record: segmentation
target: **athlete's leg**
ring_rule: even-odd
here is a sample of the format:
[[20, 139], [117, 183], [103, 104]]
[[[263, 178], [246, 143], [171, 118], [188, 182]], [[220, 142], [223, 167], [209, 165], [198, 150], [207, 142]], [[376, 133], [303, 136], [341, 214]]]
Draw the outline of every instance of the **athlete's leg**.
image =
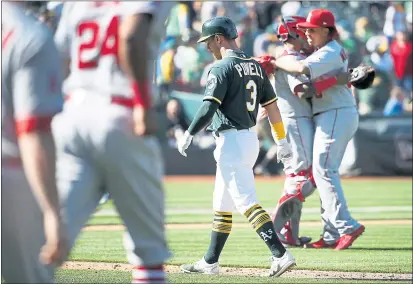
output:
[[252, 170], [258, 156], [259, 146], [258, 139], [254, 131], [243, 130], [243, 131], [225, 133], [222, 138], [223, 144], [221, 155], [217, 159], [217, 164], [221, 169], [223, 178], [234, 203], [238, 211], [245, 216], [246, 216], [249, 222], [260, 237], [268, 247], [272, 255], [272, 264], [269, 272], [269, 276], [279, 276], [296, 263], [290, 252], [286, 250], [278, 238], [271, 219], [268, 213], [260, 206], [256, 193], [254, 175]]
[[1, 250], [2, 264], [2, 275], [6, 283], [52, 283], [54, 280], [54, 271], [52, 267], [43, 265], [39, 260], [39, 256], [41, 248], [45, 243], [42, 213], [26, 179], [22, 166], [7, 166], [3, 160], [2, 169], [2, 196], [1, 200], [2, 212], [1, 232], [2, 238], [2, 246]]
[[132, 110], [113, 105], [107, 110], [108, 122], [104, 130], [105, 136], [100, 142], [105, 153], [99, 157], [103, 157], [98, 163], [104, 168], [106, 185], [118, 211], [128, 230], [124, 237], [124, 243], [127, 254], [128, 261], [136, 266], [133, 272], [133, 279], [141, 281], [165, 281], [165, 273], [163, 267], [164, 261], [170, 257], [170, 253], [167, 247], [165, 234], [164, 211], [163, 164], [161, 149], [156, 137], [139, 137], [134, 134], [133, 129]]
[[323, 240], [327, 243], [333, 243], [342, 235], [351, 233], [360, 227], [360, 224], [352, 218], [348, 209], [340, 179], [338, 170], [348, 143], [356, 132], [358, 125], [358, 114], [356, 108], [344, 108], [331, 110], [317, 115], [314, 118], [316, 126], [313, 154], [313, 175], [319, 191], [322, 204], [322, 218], [324, 226]]
[[52, 126], [56, 147], [57, 168], [56, 173], [59, 195], [61, 202], [63, 219], [67, 223], [67, 227], [70, 247], [74, 245], [76, 239], [82, 228], [96, 208], [103, 193], [101, 180], [97, 165], [95, 164], [94, 157], [97, 154], [95, 148], [89, 138], [89, 133], [92, 126], [84, 123], [97, 113], [81, 105], [71, 104], [66, 106], [64, 111], [56, 116], [53, 121]]
[[[219, 257], [221, 253], [228, 238], [232, 228], [232, 215], [235, 208], [234, 204], [226, 186], [222, 175], [221, 168], [217, 166], [216, 174], [215, 185], [213, 196], [213, 208], [215, 213], [212, 228], [210, 244], [208, 249], [204, 257], [205, 261], [210, 264], [218, 262]], [[217, 146], [214, 152], [214, 156], [219, 153], [221, 149], [219, 143], [217, 143]]]
[[258, 156], [259, 146], [258, 139], [254, 131], [242, 131], [225, 133], [219, 138], [217, 143], [222, 143], [222, 150], [220, 155], [216, 155], [217, 165], [220, 169], [227, 188], [238, 211], [242, 214], [246, 216], [250, 223], [257, 233], [268, 246], [272, 254], [276, 257], [284, 256], [285, 250], [274, 231], [273, 224], [268, 214], [259, 204], [256, 194], [254, 174], [252, 169]]
[[[297, 174], [303, 171], [309, 172], [312, 165], [312, 157], [313, 149], [314, 133], [315, 129], [313, 119], [310, 117], [299, 117], [293, 118], [285, 117], [283, 119], [284, 125], [286, 129], [287, 138], [292, 148], [293, 152], [293, 158], [290, 160], [293, 173]], [[290, 185], [289, 179], [287, 179], [285, 188], [288, 194], [292, 194], [296, 192], [295, 186]]]
[[302, 241], [309, 242], [312, 238], [299, 238], [299, 226], [301, 214], [302, 201], [313, 193], [315, 189], [315, 185], [312, 176], [311, 168], [314, 136], [314, 123], [311, 117], [284, 117], [283, 120], [286, 130], [288, 139], [293, 151], [293, 157], [285, 168], [286, 179], [285, 180], [283, 193], [273, 213], [273, 221], [277, 233], [284, 244], [293, 245], [302, 245]]
[[[203, 258], [198, 262], [191, 264], [185, 264], [180, 267], [183, 272], [194, 272], [212, 274], [219, 274], [219, 268], [218, 263], [220, 255], [228, 238], [232, 228], [232, 213], [235, 208], [231, 197], [225, 184], [220, 167], [217, 165], [215, 184], [213, 196], [213, 208], [215, 212], [209, 246]], [[222, 140], [216, 140], [216, 148], [214, 152], [214, 156], [215, 158], [220, 155], [222, 148]]]

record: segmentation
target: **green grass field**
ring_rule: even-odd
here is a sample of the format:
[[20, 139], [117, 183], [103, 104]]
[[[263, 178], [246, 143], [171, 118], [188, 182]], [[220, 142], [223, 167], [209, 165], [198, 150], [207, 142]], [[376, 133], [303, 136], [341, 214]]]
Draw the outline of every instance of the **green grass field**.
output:
[[[354, 245], [351, 249], [339, 252], [329, 250], [291, 249], [297, 260], [297, 269], [336, 271], [348, 271], [394, 273], [407, 273], [411, 270], [412, 262], [411, 249], [412, 227], [407, 225], [394, 225], [388, 226], [372, 225], [367, 227], [364, 235]], [[219, 262], [224, 266], [257, 267], [263, 268], [268, 267], [269, 255], [267, 248], [252, 229], [246, 228], [234, 228]], [[126, 263], [125, 253], [122, 244], [122, 231], [92, 231], [90, 232], [83, 232], [72, 254], [72, 260], [85, 261], [98, 261]], [[209, 242], [210, 229], [197, 229], [177, 230], [173, 229], [167, 231], [170, 248], [175, 256], [168, 261], [169, 264], [179, 264], [191, 262], [201, 258]], [[319, 232], [317, 228], [303, 227], [302, 232], [315, 238]], [[396, 240], [392, 237], [396, 234], [398, 236]]]
[[[383, 225], [379, 221], [366, 225], [366, 232], [354, 244], [350, 249], [338, 252], [331, 250], [316, 250], [295, 248], [290, 249], [298, 262], [293, 272], [308, 270], [327, 271], [332, 274], [330, 279], [319, 279], [302, 275], [298, 278], [282, 277], [276, 280], [258, 276], [238, 275], [222, 275], [218, 276], [192, 275], [173, 273], [168, 274], [168, 280], [173, 283], [324, 283], [379, 283], [390, 281], [380, 276], [371, 278], [361, 277], [339, 277], [335, 273], [345, 272], [362, 273], [395, 273], [392, 283], [411, 283], [411, 279], [397, 275], [401, 273], [412, 275], [412, 225], [407, 222], [412, 219], [412, 184], [409, 180], [390, 180], [365, 181], [359, 180], [347, 180], [343, 182], [348, 203], [354, 217], [360, 220], [383, 220]], [[167, 222], [187, 224], [184, 228], [167, 230], [168, 244], [174, 256], [166, 264], [175, 265], [195, 261], [202, 257], [209, 242], [210, 232], [207, 225], [211, 223], [212, 209], [211, 210], [213, 182], [201, 181], [197, 182], [171, 182], [166, 184]], [[226, 267], [263, 269], [269, 267], [269, 251], [253, 230], [247, 227], [234, 227], [220, 260], [220, 265]], [[82, 232], [71, 255], [71, 261], [80, 261], [126, 263], [125, 253], [122, 244], [122, 231], [110, 231], [103, 230]], [[131, 273], [122, 271], [72, 270], [63, 269], [57, 273], [57, 283], [125, 283], [131, 281]], [[282, 187], [282, 182], [257, 182], [258, 197], [264, 208], [272, 208], [276, 204]], [[308, 213], [303, 213], [303, 221], [320, 220], [318, 211], [319, 203], [318, 193], [316, 192], [304, 203]], [[91, 218], [88, 225], [99, 224], [121, 224], [120, 218], [115, 215], [103, 215]], [[301, 227], [301, 235], [307, 235], [318, 239], [322, 227], [304, 223]], [[109, 212], [113, 210], [112, 202], [108, 202], [97, 213]], [[234, 213], [234, 223], [246, 223], [243, 217]], [[206, 228], [191, 228], [190, 223], [206, 223]], [[400, 219], [407, 219], [404, 223], [393, 221]]]
[[[409, 283], [408, 281], [393, 281], [371, 280], [358, 280], [336, 279], [311, 279], [305, 278], [301, 279], [297, 278], [279, 278], [277, 279], [254, 276], [226, 276], [220, 275], [219, 277], [215, 276], [186, 274], [170, 274], [166, 277], [170, 283], [304, 283], [302, 284], [322, 283], [390, 283], [394, 284]], [[129, 272], [111, 271], [102, 271], [64, 270], [58, 272], [56, 276], [56, 283], [90, 283], [94, 281], [93, 283], [131, 283], [131, 277]]]

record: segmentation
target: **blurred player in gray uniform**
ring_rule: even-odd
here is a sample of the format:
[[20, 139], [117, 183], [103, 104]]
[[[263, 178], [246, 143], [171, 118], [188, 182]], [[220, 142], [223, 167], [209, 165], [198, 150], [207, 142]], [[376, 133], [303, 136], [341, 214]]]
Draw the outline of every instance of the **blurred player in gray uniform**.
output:
[[23, 3], [11, 2], [2, 2], [2, 157], [2, 221], [1, 225], [2, 245], [2, 275], [6, 283], [51, 283], [54, 279], [54, 267], [67, 253], [67, 244], [60, 216], [60, 210], [55, 177], [55, 148], [50, 126], [53, 116], [61, 110], [63, 102], [61, 92], [62, 77], [59, 55], [50, 32], [47, 27], [37, 22], [34, 18], [24, 15]]
[[53, 122], [53, 129], [57, 142], [58, 164], [58, 186], [63, 199], [62, 205], [68, 226], [70, 244], [72, 246], [78, 234], [90, 216], [95, 210], [103, 193], [109, 192], [119, 213], [128, 229], [124, 242], [129, 262], [136, 266], [133, 272], [133, 281], [137, 283], [165, 282], [165, 274], [163, 267], [164, 262], [170, 255], [166, 244], [164, 228], [164, 213], [163, 166], [160, 148], [157, 140], [153, 135], [156, 123], [151, 102], [153, 68], [160, 40], [164, 33], [164, 24], [174, 2], [68, 2], [64, 5], [60, 22], [55, 35], [55, 39], [65, 61], [70, 63], [70, 72], [64, 83], [64, 91], [66, 98], [64, 110]]
[[[307, 246], [313, 248], [334, 248], [338, 250], [347, 249], [365, 230], [364, 226], [351, 217], [342, 188], [338, 171], [347, 145], [357, 130], [358, 124], [358, 114], [354, 98], [349, 87], [345, 85], [336, 85], [322, 92], [311, 98], [315, 129], [313, 149], [313, 176], [320, 194], [322, 218], [324, 227], [321, 239]], [[346, 53], [340, 44], [334, 39], [337, 33], [333, 14], [326, 9], [315, 9], [309, 13], [306, 22], [298, 23], [296, 27], [304, 29], [309, 44], [315, 48], [315, 52], [302, 61], [292, 57], [279, 58], [275, 63], [277, 67], [286, 71], [307, 75], [313, 80], [333, 76], [341, 72], [346, 72], [348, 68], [348, 61]]]

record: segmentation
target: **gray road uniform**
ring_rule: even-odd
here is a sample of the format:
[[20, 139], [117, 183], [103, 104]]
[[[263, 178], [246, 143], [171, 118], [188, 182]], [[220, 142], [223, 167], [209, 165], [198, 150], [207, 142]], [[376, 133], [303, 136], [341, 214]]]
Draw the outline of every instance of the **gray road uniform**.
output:
[[14, 3], [2, 2], [2, 9], [2, 145], [2, 221], [1, 225], [2, 241], [2, 275], [7, 283], [52, 283], [54, 276], [52, 267], [41, 264], [39, 260], [40, 249], [45, 243], [42, 213], [28, 183], [21, 161], [19, 148], [17, 139], [19, 135], [38, 130], [49, 131], [52, 117], [62, 109], [63, 100], [61, 94], [61, 87], [62, 81], [60, 60], [52, 35], [48, 28], [24, 13], [23, 9]]
[[[313, 120], [313, 115], [311, 103], [306, 99], [301, 99], [294, 94], [295, 87], [303, 83], [309, 82], [309, 78], [304, 75], [297, 75], [280, 69], [276, 72], [272, 83], [278, 98], [277, 104], [281, 114], [287, 134], [287, 138], [292, 148], [293, 156], [289, 163], [284, 165], [284, 169], [286, 176], [284, 187], [283, 196], [279, 204], [280, 208], [287, 199], [286, 195], [293, 195], [301, 192], [302, 197], [294, 197], [295, 210], [286, 210], [282, 209], [283, 212], [278, 212], [278, 205], [274, 212], [273, 218], [276, 231], [283, 242], [300, 244], [299, 237], [299, 223], [301, 214], [302, 200], [313, 193], [315, 189], [315, 185], [312, 179], [311, 169], [313, 160], [313, 145], [315, 128]], [[293, 56], [298, 60], [305, 60], [305, 56], [293, 50], [286, 50], [279, 56]], [[287, 227], [291, 231], [291, 235], [286, 231]], [[284, 213], [290, 211], [289, 215]]]
[[141, 58], [149, 61], [149, 74], [153, 74], [154, 61], [163, 32], [165, 22], [174, 2], [144, 2], [67, 2], [64, 6], [60, 23], [56, 32], [55, 39], [63, 57], [71, 60], [70, 73], [64, 84], [64, 92], [68, 98], [63, 111], [53, 122], [53, 130], [57, 140], [59, 189], [63, 201], [64, 215], [67, 219], [69, 231], [69, 239], [72, 245], [85, 223], [97, 207], [100, 199], [105, 192], [110, 192], [119, 213], [128, 229], [129, 234], [125, 235], [124, 242], [129, 263], [148, 266], [162, 264], [170, 255], [166, 245], [164, 226], [163, 162], [160, 148], [156, 137], [138, 137], [134, 133], [132, 90], [131, 83], [117, 62], [118, 26], [125, 17], [143, 13], [152, 15], [151, 28], [148, 38], [151, 53], [149, 58]]
[[[354, 99], [349, 88], [345, 85], [335, 85], [317, 96], [312, 96], [310, 105], [304, 100], [298, 101], [297, 97], [292, 98], [288, 101], [282, 99], [282, 82], [275, 82], [276, 93], [280, 98], [279, 108], [283, 118], [295, 154], [291, 171], [293, 175], [286, 171], [287, 176], [285, 188], [288, 194], [294, 193], [294, 182], [299, 182], [297, 187], [301, 189], [304, 199], [313, 190], [316, 183], [320, 194], [323, 225], [323, 238], [328, 245], [338, 240], [341, 235], [353, 233], [360, 225], [349, 213], [341, 185], [338, 170], [348, 143], [353, 136], [358, 126], [358, 115]], [[309, 78], [313, 81], [325, 79], [347, 70], [348, 60], [343, 48], [334, 40], [327, 44], [306, 58], [296, 58], [304, 63], [310, 70]], [[306, 82], [305, 75], [289, 75], [286, 79], [289, 83], [292, 93], [299, 80]], [[298, 224], [294, 221], [290, 224], [294, 237], [298, 231]], [[292, 220], [296, 219], [299, 214], [294, 216]], [[275, 222], [276, 226], [283, 224]], [[277, 206], [275, 212], [279, 211]]]
[[[339, 237], [345, 234], [350, 234], [359, 228], [360, 224], [352, 218], [348, 208], [341, 184], [338, 170], [343, 158], [346, 147], [358, 128], [359, 117], [355, 100], [350, 89], [347, 85], [336, 85], [323, 92], [321, 98], [312, 97], [312, 107], [315, 128], [313, 150], [313, 175], [320, 195], [322, 210], [322, 218], [324, 226], [323, 233], [323, 238], [326, 243], [337, 241]], [[348, 69], [348, 59], [342, 46], [337, 41], [332, 40], [302, 61], [309, 68], [311, 79], [330, 77]]]

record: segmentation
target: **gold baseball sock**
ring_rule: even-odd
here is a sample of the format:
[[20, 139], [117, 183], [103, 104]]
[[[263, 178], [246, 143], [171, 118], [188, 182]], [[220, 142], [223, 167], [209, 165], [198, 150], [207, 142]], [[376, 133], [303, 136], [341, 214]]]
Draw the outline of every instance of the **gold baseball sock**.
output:
[[231, 231], [232, 227], [232, 212], [220, 212], [216, 211], [215, 215], [212, 228], [210, 244], [208, 249], [204, 257], [205, 261], [210, 264], [218, 262], [219, 257], [223, 249], [227, 239]]
[[257, 233], [266, 244], [270, 250], [273, 256], [278, 257], [283, 256], [286, 250], [282, 244], [279, 240], [277, 235], [275, 232], [273, 224], [271, 219], [267, 212], [258, 204], [256, 204], [247, 210], [244, 214], [247, 218], [249, 222], [256, 231]]

